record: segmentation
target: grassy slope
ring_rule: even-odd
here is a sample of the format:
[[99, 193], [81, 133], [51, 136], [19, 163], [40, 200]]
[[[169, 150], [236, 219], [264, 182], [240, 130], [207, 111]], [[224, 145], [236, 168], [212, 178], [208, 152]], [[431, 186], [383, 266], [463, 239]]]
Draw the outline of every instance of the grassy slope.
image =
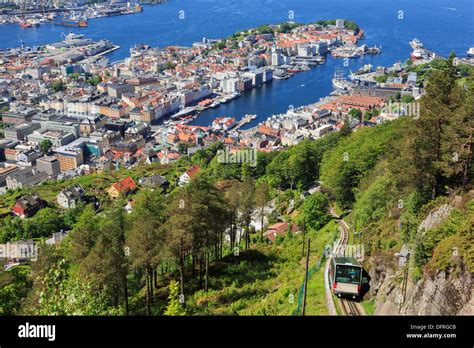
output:
[[54, 204], [57, 194], [64, 188], [76, 183], [80, 184], [91, 194], [95, 195], [100, 198], [106, 197], [106, 191], [111, 184], [128, 176], [132, 176], [136, 180], [141, 177], [158, 173], [163, 175], [167, 174], [169, 167], [155, 164], [149, 165], [140, 165], [130, 169], [123, 168], [118, 171], [113, 170], [108, 172], [95, 173], [79, 177], [58, 182], [56, 181], [48, 181], [38, 186], [30, 188], [24, 188], [20, 190], [9, 191], [4, 195], [0, 197], [0, 213], [8, 212], [18, 198], [32, 192], [36, 192], [49, 203]]
[[[297, 307], [299, 289], [304, 279], [305, 260], [302, 256], [302, 234], [291, 237], [286, 237], [280, 244], [254, 246], [250, 250], [241, 252], [239, 256], [229, 255], [219, 262], [213, 263], [210, 269], [210, 289], [207, 294], [201, 291], [194, 294], [187, 304], [188, 312], [197, 315], [291, 315]], [[308, 284], [307, 309], [307, 315], [322, 315], [327, 314], [325, 299], [323, 269], [313, 274]], [[332, 243], [337, 229], [337, 221], [331, 221], [322, 229], [318, 231], [312, 231], [307, 234], [311, 239], [311, 245], [310, 268], [317, 263], [326, 245]]]

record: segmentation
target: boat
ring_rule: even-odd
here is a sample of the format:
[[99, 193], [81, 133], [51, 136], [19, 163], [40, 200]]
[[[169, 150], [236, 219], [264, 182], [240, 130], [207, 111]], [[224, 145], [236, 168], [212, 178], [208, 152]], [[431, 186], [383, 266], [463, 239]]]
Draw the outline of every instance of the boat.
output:
[[365, 65], [355, 72], [355, 75], [359, 75], [369, 73], [373, 71], [373, 66], [371, 64], [367, 64]]
[[292, 67], [288, 69], [287, 68], [287, 72], [292, 73], [298, 73], [304, 71], [300, 68], [302, 67], [297, 66], [293, 66], [295, 67]]
[[18, 22], [21, 28], [31, 28], [32, 26], [31, 24], [26, 22], [20, 21]]
[[378, 47], [375, 44], [374, 46], [367, 49], [367, 53], [370, 54], [378, 54], [382, 52], [382, 46]]
[[72, 33], [67, 34], [65, 37], [65, 41], [70, 41], [82, 39], [85, 36], [82, 34], [77, 34], [70, 32]]
[[221, 99], [221, 103], [226, 103], [232, 100], [231, 96], [226, 96]]
[[410, 45], [414, 50], [423, 48], [423, 44], [417, 39], [416, 38], [414, 39], [410, 42]]
[[344, 90], [342, 91], [348, 90], [349, 86], [349, 83], [344, 79], [344, 75], [342, 70], [338, 68], [336, 68], [333, 79], [332, 78], [332, 83], [335, 88], [339, 90]]
[[428, 56], [427, 52], [424, 49], [420, 48], [416, 48], [411, 54], [411, 60], [418, 60], [427, 58]]
[[470, 57], [474, 57], [474, 47], [470, 47], [468, 51], [467, 52], [467, 56]]
[[140, 45], [135, 45], [130, 48], [130, 53], [131, 57], [138, 57], [142, 55], [145, 52], [150, 49], [150, 46], [145, 44], [138, 44]]
[[29, 22], [30, 21], [24, 19], [20, 19], [18, 22], [19, 26], [22, 28], [30, 28], [34, 26]]
[[59, 19], [54, 19], [53, 22], [56, 25], [66, 26], [75, 27], [86, 27], [89, 25], [88, 24], [87, 20], [82, 19], [78, 20], [67, 18], [61, 18]]
[[184, 116], [188, 116], [193, 115], [195, 114], [197, 110], [196, 107], [187, 107], [185, 108], [184, 108], [177, 113], [171, 116], [171, 120], [177, 120], [183, 118]]

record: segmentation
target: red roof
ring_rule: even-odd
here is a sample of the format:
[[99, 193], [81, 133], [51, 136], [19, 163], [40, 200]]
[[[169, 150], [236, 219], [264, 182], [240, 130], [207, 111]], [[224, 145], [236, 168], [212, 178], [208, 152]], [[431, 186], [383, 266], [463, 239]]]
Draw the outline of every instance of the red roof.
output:
[[193, 165], [195, 166], [190, 167], [186, 172], [189, 177], [193, 177], [194, 176], [200, 171], [200, 167], [197, 165]]
[[129, 176], [113, 184], [112, 187], [114, 187], [119, 193], [130, 191], [135, 189], [136, 187], [136, 185], [133, 179]]
[[[268, 227], [267, 231], [263, 234], [272, 242], [276, 240], [277, 235], [284, 235], [288, 230], [289, 224], [285, 222], [281, 222], [283, 223], [277, 223]], [[292, 233], [296, 233], [299, 231], [299, 227], [295, 224], [291, 224], [291, 231]]]
[[279, 130], [277, 129], [275, 129], [265, 125], [260, 125], [258, 128], [258, 132], [259, 132], [262, 134], [268, 135], [276, 137], [279, 136]]

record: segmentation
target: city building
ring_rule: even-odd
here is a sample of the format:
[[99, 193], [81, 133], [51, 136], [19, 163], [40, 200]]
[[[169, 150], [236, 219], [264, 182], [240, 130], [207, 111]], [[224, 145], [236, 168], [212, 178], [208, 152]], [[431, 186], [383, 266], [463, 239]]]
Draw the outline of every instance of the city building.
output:
[[6, 180], [7, 176], [8, 176], [19, 170], [19, 168], [18, 166], [14, 164], [2, 163], [0, 167], [0, 187], [5, 186], [6, 186]]
[[81, 147], [72, 147], [64, 146], [55, 150], [56, 156], [60, 164], [61, 173], [76, 168], [80, 165], [84, 163], [83, 151]]
[[48, 178], [48, 174], [44, 172], [40, 172], [35, 168], [26, 168], [10, 173], [6, 178], [6, 184], [8, 189], [14, 190], [18, 188], [32, 187], [40, 183]]
[[345, 25], [344, 26], [345, 22], [344, 19], [337, 19], [336, 21], [336, 25], [335, 25], [337, 29], [344, 29]]
[[13, 126], [9, 127], [4, 130], [4, 133], [5, 139], [10, 140], [14, 140], [25, 141], [28, 135], [32, 133], [41, 126], [37, 125], [39, 124], [29, 123], [24, 123], [20, 124], [16, 124]]
[[4, 124], [11, 125], [18, 125], [24, 123], [31, 122], [33, 117], [37, 112], [37, 110], [30, 108], [25, 108], [20, 108], [19, 110], [15, 111], [8, 111], [3, 113], [2, 116], [2, 121]]
[[49, 176], [54, 177], [55, 177], [61, 173], [61, 169], [59, 160], [54, 156], [45, 156], [36, 160], [36, 167], [38, 171], [44, 172], [48, 174]]
[[47, 140], [51, 141], [53, 149], [66, 145], [70, 143], [76, 139], [76, 136], [72, 133], [60, 130], [53, 130], [41, 129], [35, 131], [28, 136], [28, 141], [40, 145], [43, 141]]

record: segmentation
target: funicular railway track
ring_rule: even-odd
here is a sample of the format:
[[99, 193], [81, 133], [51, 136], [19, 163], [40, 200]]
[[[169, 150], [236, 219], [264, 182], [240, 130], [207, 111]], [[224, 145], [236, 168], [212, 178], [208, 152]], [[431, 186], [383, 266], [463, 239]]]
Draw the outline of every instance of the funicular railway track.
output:
[[347, 299], [341, 299], [343, 298], [339, 299], [341, 306], [342, 312], [343, 310], [344, 315], [349, 316], [358, 316], [362, 315], [358, 307], [355, 302]]
[[[346, 249], [348, 243], [349, 237], [349, 229], [347, 223], [343, 219], [339, 217], [340, 221], [341, 230], [341, 236], [338, 243], [333, 251], [334, 255], [343, 255]], [[339, 298], [340, 307], [344, 315], [349, 316], [358, 316], [363, 315], [356, 302], [349, 299], [343, 298]]]

